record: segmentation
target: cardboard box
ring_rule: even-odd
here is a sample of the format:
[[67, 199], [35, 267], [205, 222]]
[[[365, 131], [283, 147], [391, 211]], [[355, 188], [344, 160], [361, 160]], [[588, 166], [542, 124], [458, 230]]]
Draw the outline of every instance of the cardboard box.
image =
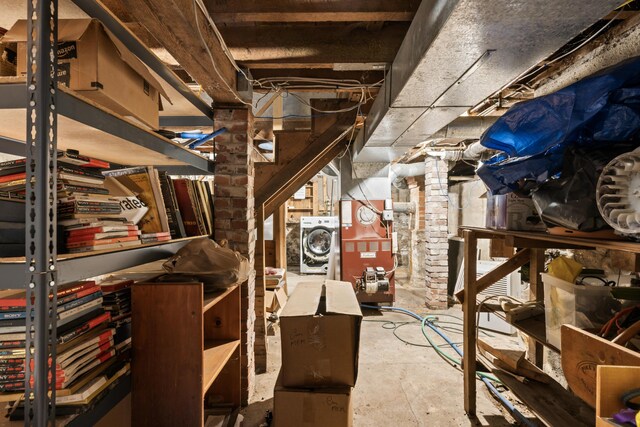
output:
[[513, 193], [503, 195], [487, 195], [487, 206], [486, 227], [492, 229], [518, 231], [545, 231], [546, 227], [536, 210], [532, 200], [529, 198], [521, 197]]
[[[168, 98], [161, 85], [151, 74], [145, 65], [96, 19], [60, 19], [58, 29], [58, 81], [82, 95], [122, 116], [131, 116], [154, 129], [159, 128], [159, 117], [160, 95]], [[17, 75], [22, 76], [27, 74], [27, 50], [26, 46], [27, 28], [27, 20], [19, 20], [4, 37], [2, 42], [17, 42]]]
[[282, 384], [286, 387], [354, 386], [357, 378], [359, 342], [362, 314], [351, 283], [327, 280], [323, 284], [302, 283], [297, 286], [280, 315], [282, 351]]
[[285, 388], [282, 384], [282, 371], [280, 372], [274, 391], [274, 415], [273, 422], [275, 427], [298, 427], [302, 426], [309, 427], [352, 427], [352, 420], [351, 387], [322, 388], [318, 389], [305, 389]]
[[269, 313], [276, 313], [285, 307], [287, 302], [288, 298], [285, 291], [281, 286], [272, 291], [267, 290], [265, 293], [265, 311]]

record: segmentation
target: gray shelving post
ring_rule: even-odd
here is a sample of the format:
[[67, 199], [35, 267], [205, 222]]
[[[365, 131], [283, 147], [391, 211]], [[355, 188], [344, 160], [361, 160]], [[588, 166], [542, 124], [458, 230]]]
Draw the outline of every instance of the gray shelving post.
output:
[[[28, 104], [27, 108], [26, 217], [25, 283], [26, 287], [26, 325], [25, 406], [25, 426], [43, 427], [54, 423], [55, 401], [55, 366], [57, 274], [56, 267], [56, 182], [57, 118], [56, 103], [57, 83], [57, 0], [29, 0], [28, 4], [27, 75]], [[51, 349], [52, 364], [48, 363]]]

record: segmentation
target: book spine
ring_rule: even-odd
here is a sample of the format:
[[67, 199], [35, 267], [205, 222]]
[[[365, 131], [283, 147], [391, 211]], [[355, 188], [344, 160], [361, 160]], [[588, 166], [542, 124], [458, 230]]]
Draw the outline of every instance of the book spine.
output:
[[13, 341], [0, 341], [0, 349], [11, 348], [22, 348], [26, 345], [24, 340], [15, 340]]
[[14, 365], [0, 365], [0, 374], [4, 374], [17, 373], [24, 372], [25, 364], [23, 359], [22, 364]]
[[169, 225], [169, 230], [172, 238], [181, 238], [180, 233], [177, 216], [178, 209], [171, 195], [170, 188], [172, 186], [171, 179], [166, 172], [160, 172], [159, 176], [162, 195], [165, 205], [165, 209]]
[[115, 238], [95, 240], [82, 240], [78, 241], [68, 242], [66, 246], [69, 249], [73, 249], [87, 247], [91, 247], [95, 246], [98, 247], [102, 245], [106, 245], [120, 243], [129, 242], [139, 240], [138, 234], [132, 236]]
[[67, 230], [68, 237], [73, 237], [83, 235], [89, 235], [93, 234], [110, 232], [115, 231], [138, 231], [137, 226], [133, 225], [124, 225], [120, 226], [104, 226], [81, 228]]
[[82, 312], [87, 311], [94, 307], [98, 306], [102, 304], [102, 298], [98, 298], [82, 305], [81, 306], [77, 306], [71, 309], [62, 312], [58, 315], [58, 319], [61, 320], [66, 319], [75, 315]]
[[110, 195], [109, 190], [105, 188], [94, 187], [90, 186], [81, 186], [66, 184], [60, 184], [58, 190], [60, 192], [62, 191], [71, 194], [76, 193], [95, 194]]
[[0, 169], [12, 167], [22, 165], [26, 165], [26, 161], [25, 157], [20, 159], [10, 160], [8, 161], [0, 162]]
[[58, 305], [58, 313], [60, 313], [74, 308], [82, 305], [100, 297], [101, 297], [101, 292], [96, 291], [86, 296], [76, 298], [67, 303], [62, 306]]
[[0, 320], [21, 319], [25, 319], [26, 317], [26, 313], [25, 311], [15, 312], [6, 312], [2, 311], [4, 312], [0, 312]]
[[70, 164], [59, 161], [57, 164], [58, 171], [61, 172], [90, 177], [100, 179], [104, 179], [104, 175], [100, 172], [89, 170], [83, 167]]
[[114, 231], [101, 233], [87, 234], [83, 234], [69, 235], [66, 241], [67, 245], [69, 244], [82, 242], [93, 241], [102, 241], [112, 239], [118, 239], [132, 237], [136, 237], [140, 235], [140, 231], [129, 230], [125, 231]]
[[20, 173], [12, 174], [0, 177], [0, 183], [1, 183], [12, 182], [10, 181], [25, 179], [26, 177], [26, 172], [24, 172]]
[[75, 338], [105, 322], [108, 322], [111, 318], [110, 313], [105, 313], [85, 323], [71, 331], [68, 332], [58, 337], [58, 343], [63, 344], [70, 341]]
[[196, 215], [191, 198], [189, 190], [189, 180], [185, 179], [173, 180], [173, 183], [177, 199], [180, 212], [182, 216], [186, 234], [189, 236], [195, 236], [200, 235]]
[[75, 284], [62, 290], [59, 290], [57, 294], [58, 298], [63, 297], [67, 295], [79, 292], [88, 289], [93, 288], [97, 286], [96, 282], [93, 280], [88, 280], [86, 281], [82, 281]]

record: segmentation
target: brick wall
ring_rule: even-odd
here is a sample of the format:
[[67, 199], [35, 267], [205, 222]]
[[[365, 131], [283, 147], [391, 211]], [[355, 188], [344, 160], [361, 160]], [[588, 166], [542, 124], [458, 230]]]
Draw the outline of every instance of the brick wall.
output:
[[216, 128], [226, 127], [228, 131], [215, 138], [216, 157], [215, 196], [214, 202], [215, 214], [215, 226], [214, 239], [218, 242], [227, 240], [230, 248], [236, 250], [249, 259], [251, 273], [248, 281], [243, 284], [241, 290], [241, 303], [242, 323], [241, 327], [242, 343], [241, 357], [242, 395], [243, 404], [247, 404], [253, 392], [255, 375], [255, 361], [254, 356], [255, 334], [254, 330], [256, 293], [254, 264], [255, 260], [256, 228], [254, 205], [254, 165], [251, 157], [253, 124], [253, 116], [247, 108], [215, 108], [214, 117]]
[[425, 161], [425, 188], [424, 192], [425, 202], [425, 255], [426, 305], [433, 308], [447, 308], [448, 258], [448, 208], [447, 185], [448, 163], [438, 159], [427, 157]]

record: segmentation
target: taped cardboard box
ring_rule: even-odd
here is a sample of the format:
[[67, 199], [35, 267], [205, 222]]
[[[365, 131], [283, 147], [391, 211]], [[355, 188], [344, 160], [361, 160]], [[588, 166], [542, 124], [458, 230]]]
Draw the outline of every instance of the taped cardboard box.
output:
[[357, 378], [360, 330], [362, 314], [351, 283], [327, 280], [323, 284], [311, 283], [300, 283], [288, 300], [280, 315], [281, 340], [282, 344], [282, 384], [286, 387], [309, 387], [354, 386]]
[[[58, 81], [83, 96], [123, 116], [130, 116], [156, 130], [159, 126], [159, 116], [160, 96], [168, 98], [161, 85], [151, 74], [145, 65], [96, 19], [60, 19], [58, 27]], [[3, 42], [17, 42], [17, 76], [25, 76], [27, 72], [27, 50], [26, 46], [27, 28], [27, 20], [19, 20], [2, 39]]]
[[352, 427], [352, 418], [351, 387], [344, 387], [309, 389], [285, 388], [282, 384], [282, 371], [281, 371], [274, 390], [274, 427], [281, 427]]

